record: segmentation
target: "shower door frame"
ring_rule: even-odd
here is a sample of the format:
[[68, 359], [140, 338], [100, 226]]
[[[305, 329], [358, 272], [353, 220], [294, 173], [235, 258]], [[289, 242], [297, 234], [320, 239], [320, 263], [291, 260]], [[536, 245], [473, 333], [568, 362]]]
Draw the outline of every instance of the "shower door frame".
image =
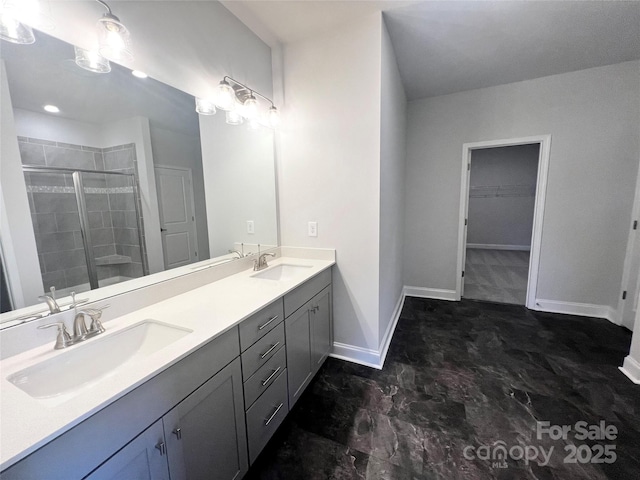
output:
[[91, 236], [82, 175], [83, 173], [94, 174], [105, 174], [131, 177], [132, 182], [132, 192], [134, 196], [134, 203], [136, 214], [136, 223], [138, 234], [138, 239], [141, 255], [143, 271], [143, 275], [148, 275], [148, 265], [143, 244], [142, 227], [140, 205], [140, 197], [138, 183], [135, 174], [112, 171], [82, 169], [62, 167], [41, 166], [33, 165], [22, 165], [23, 172], [38, 173], [68, 173], [72, 174], [80, 224], [80, 228], [83, 241], [88, 274], [91, 291], [99, 288], [96, 262], [91, 241]]

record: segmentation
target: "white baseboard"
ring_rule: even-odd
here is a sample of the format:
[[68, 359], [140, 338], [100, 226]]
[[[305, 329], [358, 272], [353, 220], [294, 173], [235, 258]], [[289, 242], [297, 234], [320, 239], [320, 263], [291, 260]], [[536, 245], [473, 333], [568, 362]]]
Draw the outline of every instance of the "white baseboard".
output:
[[568, 302], [554, 301], [550, 300], [536, 299], [534, 310], [554, 313], [558, 313], [607, 319], [614, 324], [619, 325], [616, 310], [610, 306]]
[[640, 384], [640, 364], [635, 359], [630, 356], [626, 356], [624, 360], [623, 366], [619, 367], [620, 371], [624, 373], [630, 380], [636, 384]]
[[523, 251], [530, 251], [532, 246], [528, 245], [513, 245], [491, 244], [487, 244], [467, 243], [466, 246], [467, 248], [480, 249], [504, 250]]
[[333, 344], [333, 351], [329, 356], [354, 363], [378, 369], [382, 369], [382, 366], [380, 362], [380, 353], [378, 350], [362, 348], [362, 347], [335, 342]]
[[403, 292], [405, 296], [445, 300], [454, 301], [459, 300], [456, 296], [456, 290], [439, 289], [419, 287], [408, 286], [404, 286]]
[[392, 337], [396, 327], [404, 304], [405, 294], [402, 292], [395, 307], [393, 314], [386, 331], [380, 342], [380, 346], [378, 350], [364, 348], [337, 342], [333, 342], [333, 351], [329, 356], [378, 369], [382, 369]]
[[380, 368], [382, 368], [384, 364], [389, 346], [390, 346], [391, 340], [401, 314], [404, 303], [405, 296], [404, 287], [396, 305], [391, 319], [383, 337], [380, 342]]

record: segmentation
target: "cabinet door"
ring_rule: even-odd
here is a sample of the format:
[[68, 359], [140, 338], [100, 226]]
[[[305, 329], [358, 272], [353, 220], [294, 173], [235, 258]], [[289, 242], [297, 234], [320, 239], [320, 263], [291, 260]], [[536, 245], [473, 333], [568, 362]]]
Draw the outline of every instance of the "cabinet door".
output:
[[289, 401], [289, 407], [292, 408], [294, 404], [300, 396], [310, 380], [312, 375], [311, 352], [310, 307], [310, 303], [301, 308], [294, 314], [285, 320], [287, 362]]
[[132, 441], [87, 477], [86, 480], [117, 480], [121, 479], [142, 480], [169, 480], [169, 475], [162, 421], [160, 419]]
[[332, 347], [332, 325], [331, 308], [330, 287], [326, 288], [312, 300], [311, 320], [312, 332], [312, 365], [314, 374], [319, 369], [327, 357]]
[[194, 392], [163, 417], [169, 462], [171, 480], [223, 480], [240, 479], [248, 470], [247, 446], [242, 387], [242, 378], [239, 357]]

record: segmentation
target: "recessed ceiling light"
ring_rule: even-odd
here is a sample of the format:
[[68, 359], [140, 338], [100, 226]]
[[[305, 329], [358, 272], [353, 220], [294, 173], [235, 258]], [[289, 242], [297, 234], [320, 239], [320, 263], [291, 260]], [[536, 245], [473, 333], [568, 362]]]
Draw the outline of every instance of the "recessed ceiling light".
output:
[[149, 76], [145, 73], [141, 71], [137, 70], [134, 70], [131, 72], [135, 77], [143, 79], [148, 77]]
[[46, 111], [50, 113], [59, 113], [60, 111], [60, 110], [57, 106], [53, 105], [46, 105], [42, 108]]

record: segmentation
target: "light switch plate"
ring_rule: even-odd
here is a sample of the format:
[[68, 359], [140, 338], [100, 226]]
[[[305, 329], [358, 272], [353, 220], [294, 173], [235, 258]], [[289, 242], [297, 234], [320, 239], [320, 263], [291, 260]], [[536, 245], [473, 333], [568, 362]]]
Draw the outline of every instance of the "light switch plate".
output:
[[252, 220], [248, 220], [247, 223], [247, 233], [250, 234], [254, 234], [255, 232], [254, 225], [254, 221]]
[[317, 223], [318, 222], [308, 222], [308, 236], [312, 237], [316, 237], [318, 236]]

